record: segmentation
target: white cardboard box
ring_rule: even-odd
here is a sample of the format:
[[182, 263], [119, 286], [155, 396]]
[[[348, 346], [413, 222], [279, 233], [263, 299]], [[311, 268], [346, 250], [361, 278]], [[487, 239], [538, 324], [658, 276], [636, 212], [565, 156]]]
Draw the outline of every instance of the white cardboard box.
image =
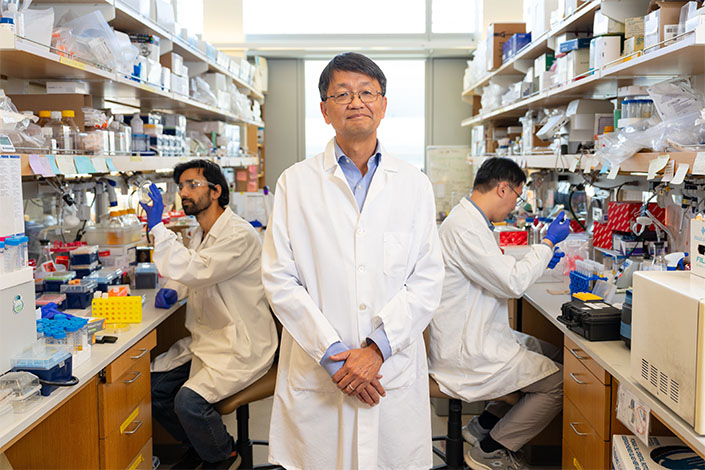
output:
[[79, 81], [48, 81], [46, 84], [46, 92], [50, 94], [82, 94], [86, 95], [89, 94], [89, 88], [87, 83]]
[[677, 468], [684, 468], [693, 469], [702, 468], [705, 463], [697, 454], [688, 447], [678, 437], [649, 437], [649, 447], [633, 435], [613, 435], [612, 462], [614, 470], [665, 470]]
[[691, 220], [690, 229], [690, 245], [689, 245], [691, 264], [691, 273], [705, 278], [705, 219], [700, 219], [700, 215], [699, 217]]

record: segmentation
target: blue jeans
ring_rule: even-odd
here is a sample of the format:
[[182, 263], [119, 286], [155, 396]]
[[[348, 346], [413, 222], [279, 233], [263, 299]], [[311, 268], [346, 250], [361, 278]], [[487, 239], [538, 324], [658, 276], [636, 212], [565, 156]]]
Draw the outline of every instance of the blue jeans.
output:
[[227, 459], [235, 448], [234, 440], [227, 430], [220, 414], [216, 411], [215, 407], [194, 391], [183, 386], [189, 377], [191, 362], [185, 364], [167, 372], [156, 372], [151, 374], [152, 415], [174, 438], [187, 445], [191, 446], [205, 462], [216, 462]]

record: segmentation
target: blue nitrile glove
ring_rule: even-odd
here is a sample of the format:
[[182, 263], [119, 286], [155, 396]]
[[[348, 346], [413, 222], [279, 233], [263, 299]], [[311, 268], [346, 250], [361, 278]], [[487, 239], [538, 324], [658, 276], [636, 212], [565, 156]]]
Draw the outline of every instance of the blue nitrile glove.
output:
[[160, 192], [156, 184], [152, 183], [151, 185], [149, 194], [152, 200], [152, 205], [150, 206], [142, 202], [139, 203], [145, 211], [147, 218], [148, 229], [150, 230], [155, 226], [161, 222], [163, 214], [164, 208], [163, 200]]
[[155, 298], [155, 307], [158, 308], [168, 309], [169, 308], [178, 301], [178, 296], [177, 292], [173, 289], [165, 288], [161, 288], [158, 292]]
[[566, 239], [570, 232], [570, 222], [565, 217], [564, 211], [561, 211], [557, 218], [550, 224], [548, 228], [546, 233], [545, 238], [551, 241], [554, 246]]
[[565, 255], [565, 253], [556, 248], [554, 251], [553, 257], [551, 259], [548, 264], [548, 269], [554, 269], [555, 267]]

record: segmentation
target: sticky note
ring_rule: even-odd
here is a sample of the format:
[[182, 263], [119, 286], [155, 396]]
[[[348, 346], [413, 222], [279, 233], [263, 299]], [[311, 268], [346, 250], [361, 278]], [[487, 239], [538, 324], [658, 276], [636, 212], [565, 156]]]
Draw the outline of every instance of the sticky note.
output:
[[599, 173], [602, 174], [607, 174], [609, 170], [609, 165], [608, 167], [607, 163], [603, 162], [602, 166]]
[[694, 175], [705, 175], [705, 152], [698, 152], [695, 160], [693, 164], [692, 173]]
[[609, 172], [608, 176], [607, 174], [607, 179], [614, 180], [617, 176], [619, 172], [620, 168], [620, 166], [618, 165], [613, 165]]
[[90, 157], [86, 156], [74, 156], [74, 162], [78, 173], [87, 173], [89, 174], [98, 172], [91, 161]]
[[61, 173], [56, 162], [56, 157], [53, 155], [46, 155], [45, 157], [49, 163], [50, 167], [54, 174], [59, 174]]
[[73, 156], [69, 155], [57, 155], [56, 160], [58, 167], [62, 174], [68, 175], [77, 173], [76, 168], [74, 164], [74, 160]]
[[681, 164], [679, 164], [676, 172], [675, 175], [671, 181], [671, 184], [675, 185], [682, 184], [689, 168], [689, 164], [685, 163]]
[[668, 163], [664, 169], [664, 174], [661, 181], [664, 182], [669, 182], [673, 179], [675, 166], [675, 161], [672, 160], [668, 162]]
[[108, 168], [111, 172], [116, 172], [117, 170], [113, 162], [112, 158], [106, 158], [105, 160]]
[[52, 169], [47, 160], [38, 155], [29, 155], [29, 163], [31, 168], [34, 173], [42, 176], [47, 177], [54, 176], [55, 174]]
[[569, 172], [575, 172], [576, 169], [579, 162], [579, 159], [576, 157], [571, 157], [572, 159], [571, 163], [569, 167]]
[[665, 167], [670, 159], [669, 155], [664, 155], [654, 159], [650, 161], [649, 166], [647, 179], [650, 180], [654, 179], [657, 173]]
[[100, 173], [106, 173], [109, 171], [107, 166], [105, 157], [101, 157], [97, 156], [98, 157], [92, 157], [92, 162], [94, 166], [96, 171]]

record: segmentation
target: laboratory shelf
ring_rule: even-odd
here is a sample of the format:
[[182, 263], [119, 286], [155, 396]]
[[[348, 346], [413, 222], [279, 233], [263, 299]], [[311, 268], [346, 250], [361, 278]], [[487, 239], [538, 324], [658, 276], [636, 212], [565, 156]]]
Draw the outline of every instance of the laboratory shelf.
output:
[[462, 127], [474, 126], [490, 121], [505, 121], [514, 119], [525, 114], [527, 110], [545, 107], [562, 106], [577, 98], [596, 98], [603, 99], [616, 97], [616, 91], [619, 86], [630, 84], [634, 78], [645, 77], [661, 77], [665, 78], [678, 75], [695, 75], [705, 73], [705, 25], [702, 25], [676, 42], [644, 55], [622, 58], [599, 69], [594, 69], [563, 84], [559, 84], [503, 107], [465, 119], [461, 123]]
[[523, 48], [512, 58], [497, 69], [489, 73], [462, 92], [462, 99], [472, 105], [473, 95], [480, 95], [480, 88], [488, 84], [490, 80], [498, 76], [513, 75], [521, 76], [525, 75], [527, 66], [532, 66], [533, 64], [523, 64], [521, 62], [532, 61], [541, 55], [552, 50], [548, 47], [549, 39], [568, 31], [583, 31], [592, 29], [593, 15], [600, 5], [600, 0], [594, 0], [583, 5], [577, 11], [554, 26], [547, 32], [537, 38]]

